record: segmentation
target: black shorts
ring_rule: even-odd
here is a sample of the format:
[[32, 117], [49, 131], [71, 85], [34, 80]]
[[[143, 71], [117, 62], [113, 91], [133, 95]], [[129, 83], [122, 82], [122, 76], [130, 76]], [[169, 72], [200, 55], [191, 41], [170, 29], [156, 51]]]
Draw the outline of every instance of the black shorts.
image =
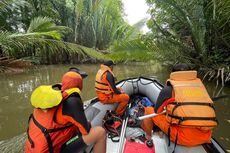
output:
[[76, 153], [84, 150], [87, 146], [83, 140], [82, 136], [80, 134], [78, 135], [77, 135], [72, 138], [63, 145], [61, 149], [61, 153]]

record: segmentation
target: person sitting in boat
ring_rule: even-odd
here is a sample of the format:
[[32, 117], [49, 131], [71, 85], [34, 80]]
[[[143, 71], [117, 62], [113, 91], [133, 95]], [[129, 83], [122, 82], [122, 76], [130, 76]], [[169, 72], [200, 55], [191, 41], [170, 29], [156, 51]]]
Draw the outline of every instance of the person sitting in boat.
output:
[[203, 84], [199, 78], [197, 78], [197, 71], [192, 71], [187, 65], [183, 64], [178, 64], [174, 66], [166, 85], [161, 91], [158, 97], [157, 102], [155, 108], [149, 107], [145, 109], [145, 114], [160, 113], [166, 109], [166, 115], [164, 114], [156, 116], [150, 119], [151, 120], [147, 119], [149, 123], [144, 123], [148, 126], [147, 130], [145, 127], [146, 133], [151, 134], [152, 127], [152, 122], [161, 129], [164, 133], [168, 134], [170, 140], [178, 144], [188, 146], [193, 146], [205, 143], [210, 143], [212, 133], [212, 129], [217, 125], [217, 122], [212, 100], [209, 96]]
[[104, 62], [104, 64], [101, 64], [100, 68], [97, 73], [96, 75], [95, 88], [98, 98], [102, 103], [107, 104], [115, 103], [119, 103], [118, 108], [117, 106], [116, 112], [118, 115], [122, 115], [124, 112], [127, 106], [129, 99], [129, 95], [124, 93], [121, 89], [117, 88], [115, 82], [115, 77], [112, 71], [113, 71], [114, 62], [111, 60], [107, 60], [109, 61]]
[[[94, 145], [93, 150], [94, 153], [106, 153], [106, 133], [103, 127], [95, 127], [91, 128], [90, 123], [88, 122], [84, 113], [83, 104], [80, 96], [80, 92], [83, 86], [83, 82], [82, 78], [84, 78], [88, 75], [85, 72], [81, 71], [77, 68], [69, 68], [69, 71], [63, 75], [62, 80], [62, 85], [59, 84], [51, 86], [41, 86], [34, 90], [31, 97], [31, 104], [35, 107], [33, 113], [30, 117], [29, 122], [29, 126], [27, 131], [28, 137], [26, 141], [26, 153], [60, 153], [72, 153], [78, 152], [83, 150], [90, 145]], [[55, 88], [59, 88], [56, 91]]]

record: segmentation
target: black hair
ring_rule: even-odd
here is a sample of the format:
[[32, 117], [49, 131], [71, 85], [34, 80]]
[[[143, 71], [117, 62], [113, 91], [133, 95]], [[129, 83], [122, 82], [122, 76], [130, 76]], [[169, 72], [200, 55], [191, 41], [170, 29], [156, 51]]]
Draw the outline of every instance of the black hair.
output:
[[192, 69], [188, 66], [188, 65], [184, 63], [179, 63], [181, 64], [177, 64], [173, 66], [172, 71], [172, 72], [181, 71], [187, 71]]
[[75, 72], [81, 75], [83, 77], [81, 78], [86, 78], [88, 75], [86, 72], [82, 71], [78, 68], [74, 67], [70, 67], [72, 68], [69, 68], [69, 71]]
[[105, 60], [104, 65], [108, 66], [117, 65], [111, 60], [107, 60], [109, 61], [106, 61]]

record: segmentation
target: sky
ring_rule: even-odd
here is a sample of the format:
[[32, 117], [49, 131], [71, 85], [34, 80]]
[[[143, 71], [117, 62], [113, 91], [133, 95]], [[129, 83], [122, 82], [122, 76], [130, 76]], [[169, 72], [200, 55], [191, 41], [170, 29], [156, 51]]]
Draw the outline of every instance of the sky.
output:
[[[147, 13], [148, 7], [145, 1], [146, 0], [122, 0], [124, 5], [125, 14], [128, 15], [125, 18], [128, 22], [131, 26], [132, 25], [141, 20], [142, 19], [147, 17], [148, 19], [149, 15]], [[143, 29], [144, 32], [147, 32], [148, 30], [147, 26], [146, 25]]]

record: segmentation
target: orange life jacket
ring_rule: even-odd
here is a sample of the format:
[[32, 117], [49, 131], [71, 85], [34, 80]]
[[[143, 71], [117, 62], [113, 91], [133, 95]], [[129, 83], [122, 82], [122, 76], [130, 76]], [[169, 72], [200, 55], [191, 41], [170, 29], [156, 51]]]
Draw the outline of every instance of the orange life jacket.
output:
[[[46, 110], [45, 111], [39, 108], [34, 108], [33, 114], [31, 114], [29, 121], [29, 127], [27, 131], [28, 138], [26, 142], [26, 153], [59, 153], [62, 145], [75, 135], [77, 134], [79, 128], [71, 123], [69, 123], [62, 125], [59, 124], [54, 121], [58, 108], [61, 107], [62, 103], [61, 104], [52, 108], [50, 108]], [[72, 90], [73, 92], [68, 93], [69, 95], [76, 91], [77, 90]]]
[[98, 71], [96, 75], [95, 88], [95, 89], [97, 93], [101, 93], [110, 95], [113, 91], [108, 82], [106, 78], [106, 73], [109, 72], [114, 76], [113, 72], [111, 70], [108, 66], [102, 64], [100, 69]]
[[166, 107], [166, 113], [167, 121], [172, 124], [176, 124], [182, 126], [196, 127], [204, 129], [211, 129], [217, 125], [216, 115], [214, 110], [213, 103], [206, 90], [206, 89], [203, 84], [199, 78], [197, 78], [197, 72], [195, 71], [177, 71], [179, 72], [175, 72], [171, 73], [170, 77], [171, 78], [166, 81], [172, 85], [175, 96], [175, 100], [173, 102], [169, 102], [167, 106]]

